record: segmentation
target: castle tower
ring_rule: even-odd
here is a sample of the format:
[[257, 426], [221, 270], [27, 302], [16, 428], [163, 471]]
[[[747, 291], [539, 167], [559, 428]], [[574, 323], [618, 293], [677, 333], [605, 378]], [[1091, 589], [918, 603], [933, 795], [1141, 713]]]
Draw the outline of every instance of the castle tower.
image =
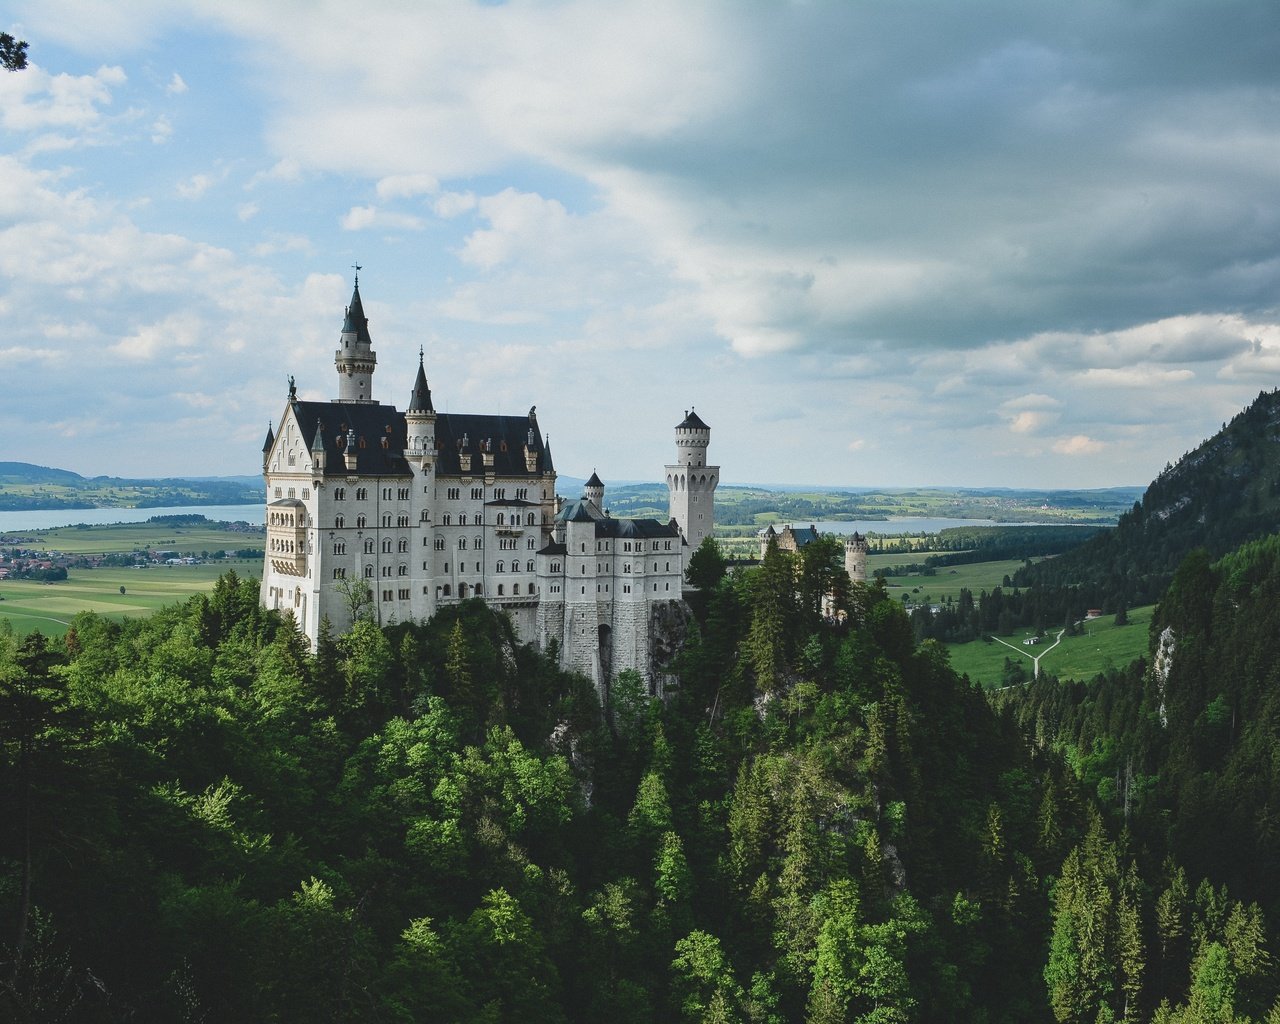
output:
[[719, 480], [720, 467], [707, 465], [706, 460], [710, 437], [710, 429], [692, 409], [676, 428], [677, 463], [665, 467], [669, 492], [669, 517], [676, 521], [689, 547], [695, 551], [705, 537], [712, 536], [714, 528], [714, 493]]
[[603, 506], [605, 486], [594, 470], [584, 487], [584, 499], [590, 503], [598, 513], [603, 513]]
[[845, 568], [851, 582], [856, 583], [865, 583], [867, 579], [868, 546], [864, 537], [856, 532], [845, 539]]
[[376, 363], [376, 356], [372, 349], [367, 318], [364, 314], [359, 290], [357, 273], [351, 302], [347, 309], [339, 346], [335, 353], [335, 363], [339, 379], [338, 402], [373, 403], [372, 388], [372, 377]]

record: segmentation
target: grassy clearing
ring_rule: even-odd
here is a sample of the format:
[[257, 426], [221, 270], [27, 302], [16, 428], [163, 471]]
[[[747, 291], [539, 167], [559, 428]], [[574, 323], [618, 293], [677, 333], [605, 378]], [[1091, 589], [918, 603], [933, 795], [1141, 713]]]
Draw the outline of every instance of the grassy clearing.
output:
[[[896, 600], [904, 594], [909, 595], [911, 605], [942, 604], [949, 597], [953, 600], [957, 599], [961, 589], [968, 589], [976, 598], [980, 592], [1002, 586], [1004, 577], [1012, 574], [1024, 564], [1020, 559], [983, 562], [938, 568], [934, 576], [913, 575], [886, 577], [885, 581]], [[869, 555], [868, 570], [872, 574], [878, 569], [904, 563], [904, 556], [900, 554]]]
[[0, 580], [0, 621], [8, 621], [17, 635], [37, 630], [49, 635], [62, 635], [73, 616], [81, 610], [91, 610], [114, 619], [146, 616], [165, 606], [183, 601], [195, 593], [211, 591], [220, 574], [232, 568], [242, 576], [259, 574], [261, 562], [229, 560], [221, 563], [190, 566], [151, 566], [144, 568], [105, 568], [86, 570], [71, 570], [68, 580], [53, 583], [19, 580]]
[[[1086, 680], [1111, 667], [1120, 667], [1148, 654], [1148, 632], [1154, 606], [1145, 606], [1129, 610], [1129, 623], [1124, 626], [1114, 626], [1114, 616], [1105, 616], [1085, 623], [1083, 636], [1064, 637], [1058, 646], [1041, 657], [1040, 670], [1064, 679]], [[1038, 647], [1024, 648], [1020, 642], [1035, 631], [1028, 628], [1002, 639], [1016, 647], [1017, 651], [996, 642], [987, 643], [980, 639], [969, 643], [947, 645], [953, 668], [986, 687], [998, 686], [1001, 682], [1005, 658], [1020, 660], [1029, 673], [1032, 669], [1032, 655], [1045, 651], [1056, 631]]]

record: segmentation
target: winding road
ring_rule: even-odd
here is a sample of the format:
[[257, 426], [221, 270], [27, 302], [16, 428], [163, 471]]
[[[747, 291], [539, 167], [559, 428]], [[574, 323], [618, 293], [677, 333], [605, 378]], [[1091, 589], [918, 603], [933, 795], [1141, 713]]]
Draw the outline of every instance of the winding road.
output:
[[1036, 655], [1030, 655], [1024, 650], [997, 637], [992, 634], [992, 639], [1015, 651], [1020, 654], [1031, 658], [1034, 667], [1033, 678], [1038, 678], [1040, 661], [1041, 657], [1053, 650], [1061, 641], [1066, 631], [1065, 627], [1057, 633], [1054, 643]]

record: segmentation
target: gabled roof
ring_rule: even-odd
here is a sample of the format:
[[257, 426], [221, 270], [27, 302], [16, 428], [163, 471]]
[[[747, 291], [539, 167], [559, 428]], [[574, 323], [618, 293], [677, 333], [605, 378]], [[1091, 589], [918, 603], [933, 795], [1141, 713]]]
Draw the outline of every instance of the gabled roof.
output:
[[[493, 454], [493, 473], [499, 476], [536, 477], [549, 468], [549, 459], [538, 430], [536, 419], [526, 416], [441, 413], [437, 418], [435, 431], [438, 451], [437, 475], [452, 476], [479, 476], [487, 472], [481, 455]], [[532, 473], [527, 468], [523, 453], [531, 431], [533, 438], [532, 449], [540, 455]], [[472, 456], [470, 469], [464, 473], [461, 467], [460, 456], [464, 451]]]
[[592, 503], [583, 498], [579, 498], [565, 503], [555, 517], [557, 521], [566, 522], [589, 522], [603, 518], [602, 514], [596, 509]]
[[677, 425], [677, 429], [689, 429], [710, 430], [708, 426], [695, 412], [691, 410], [686, 413], [684, 420]]
[[312, 451], [323, 450], [326, 456], [324, 476], [345, 476], [348, 472], [344, 458], [349, 433], [355, 434], [356, 468], [350, 472], [365, 476], [408, 476], [411, 472], [403, 454], [407, 439], [403, 414], [393, 407], [379, 404], [310, 402], [298, 400], [290, 404], [297, 418], [301, 435], [317, 437], [323, 449], [312, 447]]

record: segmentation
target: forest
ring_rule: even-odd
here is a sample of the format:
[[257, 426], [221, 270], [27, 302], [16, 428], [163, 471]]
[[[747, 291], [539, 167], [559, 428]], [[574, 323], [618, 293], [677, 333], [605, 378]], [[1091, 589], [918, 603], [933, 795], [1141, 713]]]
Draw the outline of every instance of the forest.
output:
[[1081, 686], [1043, 680], [990, 699], [951, 669], [940, 644], [916, 642], [908, 617], [880, 585], [842, 584], [840, 545], [824, 541], [795, 556], [772, 550], [757, 569], [728, 571], [713, 542], [690, 560], [696, 628], [678, 663], [679, 686], [656, 698], [635, 673], [621, 673], [602, 701], [588, 682], [556, 668], [556, 655], [516, 643], [508, 621], [475, 600], [426, 621], [324, 634], [312, 654], [291, 621], [259, 607], [256, 582], [225, 574], [212, 593], [125, 624], [82, 613], [63, 639], [0, 637], [0, 1018], [27, 1021], [981, 1021], [1278, 1021], [1271, 933], [1280, 911], [1276, 879], [1274, 671], [1257, 636], [1275, 637], [1280, 540], [1246, 548], [1215, 564], [1202, 554], [1184, 564], [1152, 631], [1177, 649], [1159, 675], [1141, 664]]

